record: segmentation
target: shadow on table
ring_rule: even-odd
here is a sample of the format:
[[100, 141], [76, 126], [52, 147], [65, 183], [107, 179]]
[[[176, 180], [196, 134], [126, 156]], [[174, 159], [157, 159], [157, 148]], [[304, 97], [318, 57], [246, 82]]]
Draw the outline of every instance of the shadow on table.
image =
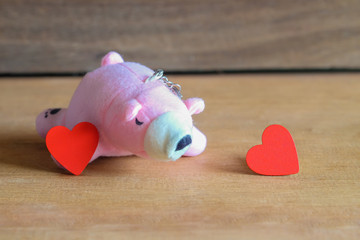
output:
[[0, 144], [1, 148], [0, 155], [0, 164], [15, 165], [21, 168], [35, 169], [39, 170], [55, 172], [57, 168], [53, 162], [48, 151], [47, 151], [44, 140], [36, 135], [21, 135], [17, 136], [14, 135], [0, 136]]
[[259, 175], [255, 173], [248, 167], [248, 166], [246, 162], [246, 158], [244, 157], [237, 157], [235, 159], [237, 163], [236, 167], [231, 168], [231, 170], [229, 167], [229, 171], [232, 172], [241, 174], [252, 175]]
[[[30, 169], [56, 173], [71, 174], [67, 171], [58, 167], [54, 162], [46, 147], [45, 140], [34, 134], [35, 135], [22, 135], [17, 136], [11, 135], [0, 136], [0, 165], [12, 165], [16, 166], [20, 169]], [[102, 157], [97, 160], [89, 164], [83, 173], [99, 174], [114, 172], [118, 173], [131, 171], [128, 167], [129, 163], [131, 162], [133, 157], [121, 157], [117, 159], [113, 157]], [[113, 167], [115, 163], [116, 168]]]
[[252, 171], [247, 165], [246, 160], [246, 158], [241, 156], [234, 156], [233, 158], [229, 159], [229, 161], [228, 162], [221, 165], [218, 165], [218, 170], [226, 172], [242, 174], [249, 175], [258, 175]]
[[[93, 162], [88, 165], [83, 174], [84, 175], [119, 174], [123, 174], [131, 172], [140, 172], [145, 171], [144, 168], [150, 168], [160, 172], [163, 171], [165, 176], [168, 171], [200, 172], [206, 169], [217, 172], [228, 172], [252, 175], [256, 174], [248, 168], [245, 157], [237, 155], [224, 158], [220, 160], [204, 153], [198, 157], [192, 158], [185, 158], [169, 164], [164, 163], [132, 156], [128, 157], [102, 157]], [[48, 151], [45, 144], [45, 140], [35, 134], [33, 135], [5, 135], [0, 136], [0, 165], [12, 165], [16, 166], [20, 169], [30, 169], [48, 172], [70, 174], [65, 170], [60, 168], [55, 164]]]
[[239, 162], [239, 168], [234, 171], [234, 172], [242, 174], [253, 175], [258, 175], [249, 168], [246, 162], [246, 158], [244, 157], [239, 157], [235, 159]]
[[248, 166], [246, 162], [246, 158], [245, 156], [246, 152], [244, 155], [233, 153], [235, 154], [231, 153], [224, 155], [219, 155], [216, 150], [212, 151], [208, 151], [199, 156], [206, 167], [209, 171], [220, 173], [220, 172], [224, 172], [240, 174], [251, 175], [258, 175], [252, 171]]

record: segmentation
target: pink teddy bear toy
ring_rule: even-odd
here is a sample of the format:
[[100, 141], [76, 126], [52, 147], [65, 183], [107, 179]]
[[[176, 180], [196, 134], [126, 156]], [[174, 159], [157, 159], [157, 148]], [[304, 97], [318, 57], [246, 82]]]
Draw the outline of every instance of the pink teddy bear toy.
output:
[[49, 130], [55, 126], [64, 126], [71, 130], [79, 122], [89, 122], [96, 126], [99, 134], [99, 140], [97, 148], [91, 159], [91, 162], [100, 156], [122, 156], [135, 155], [146, 158], [158, 159], [163, 161], [176, 160], [182, 156], [196, 156], [203, 152], [206, 146], [206, 137], [193, 124], [191, 115], [201, 113], [204, 109], [205, 105], [203, 100], [199, 98], [192, 98], [182, 101], [179, 86], [168, 81], [166, 77], [162, 76], [162, 71], [154, 71], [140, 64], [131, 62], [124, 62], [121, 56], [115, 52], [109, 52], [102, 60], [100, 68], [86, 74], [77, 88], [67, 109], [62, 108], [48, 109], [39, 114], [36, 120], [36, 128], [40, 136], [45, 138]]

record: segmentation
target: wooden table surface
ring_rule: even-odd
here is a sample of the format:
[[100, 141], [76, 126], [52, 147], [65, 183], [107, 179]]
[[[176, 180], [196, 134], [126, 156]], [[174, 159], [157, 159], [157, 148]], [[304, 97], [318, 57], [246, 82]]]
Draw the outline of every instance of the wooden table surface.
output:
[[[184, 97], [201, 97], [206, 101], [205, 112], [194, 117], [196, 126], [208, 136], [208, 146], [205, 152], [197, 157], [180, 159], [176, 162], [166, 163], [143, 159], [136, 157], [102, 158], [89, 165], [81, 176], [72, 176], [57, 168], [50, 157], [43, 140], [37, 135], [34, 124], [37, 114], [45, 108], [67, 106], [80, 78], [0, 78], [0, 239], [215, 239], [359, 239], [360, 230], [360, 74], [261, 75], [218, 75], [170, 76], [172, 81], [182, 84]], [[263, 130], [270, 124], [282, 124], [291, 132], [298, 150], [300, 171], [297, 175], [274, 177], [255, 175], [246, 165], [245, 158], [248, 148], [260, 143]]]

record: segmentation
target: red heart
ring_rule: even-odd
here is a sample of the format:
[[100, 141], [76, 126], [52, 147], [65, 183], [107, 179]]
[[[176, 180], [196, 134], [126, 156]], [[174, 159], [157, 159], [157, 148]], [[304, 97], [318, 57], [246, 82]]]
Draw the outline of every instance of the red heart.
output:
[[250, 169], [259, 174], [266, 175], [284, 175], [295, 174], [299, 172], [299, 166], [297, 153], [294, 142], [291, 135], [288, 130], [284, 127], [280, 125], [271, 125], [264, 130], [262, 137], [262, 145], [257, 145], [251, 148], [248, 152], [246, 156], [246, 160], [248, 165]]
[[62, 126], [58, 126], [51, 128], [46, 137], [46, 144], [49, 151], [56, 160], [67, 170], [75, 175], [80, 175], [85, 168], [88, 164], [92, 157], [96, 149], [98, 144], [99, 136], [97, 129], [94, 125], [88, 122], [81, 122], [74, 127], [71, 132], [68, 128]]

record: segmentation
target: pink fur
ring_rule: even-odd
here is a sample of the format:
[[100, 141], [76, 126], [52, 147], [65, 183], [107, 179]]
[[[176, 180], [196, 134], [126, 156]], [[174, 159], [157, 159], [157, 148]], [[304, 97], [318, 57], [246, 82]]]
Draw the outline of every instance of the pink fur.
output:
[[203, 152], [206, 146], [206, 136], [193, 126], [191, 115], [201, 113], [205, 107], [203, 99], [197, 98], [192, 98], [182, 101], [159, 80], [143, 83], [147, 78], [153, 75], [154, 71], [138, 63], [124, 62], [122, 58], [118, 53], [110, 52], [102, 60], [100, 68], [86, 74], [76, 90], [68, 108], [56, 112], [52, 109], [48, 109], [39, 114], [36, 121], [36, 127], [39, 135], [45, 138], [48, 131], [55, 126], [62, 125], [71, 130], [78, 122], [90, 122], [97, 127], [100, 136], [98, 146], [92, 158], [92, 161], [100, 156], [117, 156], [136, 155], [148, 158], [155, 158], [161, 160], [175, 160], [182, 155], [189, 156], [195, 156]]
[[110, 52], [104, 56], [101, 62], [101, 66], [113, 64], [120, 63], [124, 62], [124, 61], [120, 55], [117, 53], [112, 51]]

